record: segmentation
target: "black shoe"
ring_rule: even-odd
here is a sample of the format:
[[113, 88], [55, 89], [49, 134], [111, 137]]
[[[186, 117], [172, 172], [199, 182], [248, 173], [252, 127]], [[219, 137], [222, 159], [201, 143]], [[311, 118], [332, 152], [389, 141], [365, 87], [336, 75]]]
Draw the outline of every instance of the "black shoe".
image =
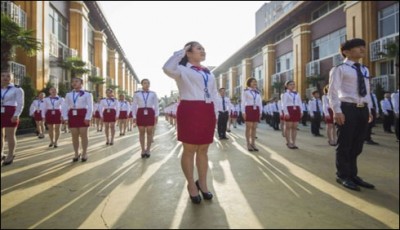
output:
[[363, 181], [360, 177], [357, 176], [352, 179], [352, 180], [355, 184], [360, 186], [363, 187], [371, 189], [374, 189], [375, 187], [375, 186], [367, 182]]
[[210, 192], [208, 192], [204, 193], [201, 189], [198, 181], [198, 179], [195, 183], [198, 189], [202, 194], [203, 198], [206, 200], [211, 200], [213, 198], [213, 194]]
[[111, 143], [107, 142], [106, 141], [106, 145], [109, 145]]
[[201, 202], [201, 196], [199, 195], [195, 196], [191, 196], [189, 193], [190, 198], [192, 202], [192, 203], [196, 204], [200, 204]]
[[113, 142], [110, 142], [109, 145], [113, 145]]
[[81, 159], [82, 162], [86, 162], [88, 159], [87, 155], [85, 158], [83, 156]]
[[146, 152], [142, 152], [141, 154], [141, 158], [145, 158], [146, 156]]
[[54, 144], [54, 148], [57, 148], [59, 146], [56, 144]]
[[15, 155], [13, 155], [11, 160], [9, 161], [5, 161], [5, 160], [4, 158], [3, 165], [3, 166], [12, 164], [15, 157]]
[[148, 151], [146, 151], [144, 155], [145, 155], [146, 158], [149, 158], [150, 156], [150, 152]]
[[370, 141], [366, 141], [366, 144], [373, 145], [378, 145], [380, 144], [372, 140], [368, 140]]
[[357, 191], [360, 191], [361, 190], [359, 186], [356, 184], [350, 179], [344, 179], [337, 177], [336, 179], [337, 183], [341, 184], [342, 185], [347, 188]]
[[78, 156], [73, 158], [72, 160], [73, 162], [77, 162], [79, 159], [81, 155], [80, 153]]
[[49, 143], [49, 147], [53, 147], [53, 146], [52, 142], [50, 145]]
[[260, 150], [258, 149], [253, 145], [250, 146], [254, 149], [253, 150], [258, 152]]

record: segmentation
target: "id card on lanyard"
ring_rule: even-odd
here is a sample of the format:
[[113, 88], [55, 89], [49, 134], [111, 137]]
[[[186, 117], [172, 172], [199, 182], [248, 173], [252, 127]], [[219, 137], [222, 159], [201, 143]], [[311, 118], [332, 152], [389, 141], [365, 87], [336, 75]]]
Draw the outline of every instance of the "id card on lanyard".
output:
[[55, 101], [58, 99], [54, 99], [50, 98], [50, 101], [52, 105], [52, 108], [51, 115], [55, 115]]
[[[293, 110], [297, 110], [297, 108], [295, 104], [296, 97], [297, 93], [295, 93], [289, 92], [289, 94], [293, 99]], [[293, 93], [293, 97], [292, 95]]]
[[7, 89], [4, 94], [1, 95], [1, 113], [5, 113], [4, 100], [6, 95], [11, 87], [9, 87], [11, 86], [7, 87]]
[[257, 96], [257, 92], [256, 94], [255, 90], [253, 95], [253, 90], [250, 90], [250, 92], [253, 98], [253, 110], [257, 110], [256, 100]]
[[208, 87], [209, 75], [203, 71], [201, 72], [192, 66], [192, 69], [201, 74], [203, 78], [204, 84], [204, 93], [205, 101], [206, 103], [210, 103], [212, 102], [210, 92], [209, 94]]
[[80, 93], [77, 93], [77, 95], [75, 98], [75, 91], [73, 91], [73, 102], [74, 106], [73, 107], [72, 114], [73, 116], [77, 116], [78, 114], [77, 115], [76, 103], [78, 99]]
[[107, 113], [111, 113], [110, 112], [111, 101], [110, 103], [108, 102], [112, 100], [110, 100], [106, 99], [106, 102], [108, 106], [107, 111]]
[[144, 93], [144, 91], [142, 91], [142, 96], [144, 101], [145, 107], [143, 113], [143, 115], [148, 115], [147, 105], [147, 101], [149, 97], [150, 92], [146, 91], [147, 96], [145, 98]]

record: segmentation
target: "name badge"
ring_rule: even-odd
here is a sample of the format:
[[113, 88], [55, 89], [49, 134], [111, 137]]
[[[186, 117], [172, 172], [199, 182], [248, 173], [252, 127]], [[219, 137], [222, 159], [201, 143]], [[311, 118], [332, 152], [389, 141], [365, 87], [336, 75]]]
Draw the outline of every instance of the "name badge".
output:
[[295, 106], [293, 106], [293, 110], [297, 110], [297, 107]]
[[55, 115], [55, 110], [51, 111], [51, 114], [54, 115]]
[[110, 113], [110, 109], [107, 109], [107, 113]]
[[73, 109], [75, 110], [72, 110], [72, 114], [73, 116], [77, 116], [77, 110]]
[[143, 113], [145, 114], [143, 115], [148, 115], [148, 110], [146, 108]]
[[257, 106], [255, 105], [253, 105], [253, 110], [256, 110], [257, 108]]
[[206, 97], [205, 102], [209, 104], [209, 103], [213, 102], [211, 100], [211, 98], [207, 98]]
[[36, 110], [36, 113], [40, 113], [40, 110]]
[[5, 113], [5, 107], [2, 106], [1, 109], [1, 113]]

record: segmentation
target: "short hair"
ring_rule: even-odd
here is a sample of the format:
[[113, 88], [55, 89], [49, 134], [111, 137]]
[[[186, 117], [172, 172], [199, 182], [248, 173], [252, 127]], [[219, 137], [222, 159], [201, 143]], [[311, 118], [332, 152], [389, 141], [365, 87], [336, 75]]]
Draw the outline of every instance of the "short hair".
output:
[[287, 85], [293, 82], [294, 84], [294, 81], [292, 80], [287, 80], [284, 84], [285, 87], [289, 86]]
[[149, 79], [146, 78], [141, 80], [141, 84], [143, 84], [144, 81], [148, 81], [149, 85], [150, 83]]
[[79, 77], [73, 77], [71, 80], [71, 81], [75, 79], [81, 80], [80, 81], [80, 83], [83, 84], [83, 79]]
[[218, 89], [220, 90], [224, 89], [225, 91], [225, 89], [226, 88], [222, 87]]
[[354, 38], [354, 39], [347, 40], [341, 44], [340, 49], [341, 53], [343, 57], [346, 57], [343, 52], [343, 51], [348, 50], [350, 50], [355, 47], [364, 46], [364, 47], [366, 46], [366, 42], [362, 39], [358, 38]]
[[257, 81], [255, 78], [251, 77], [247, 79], [246, 84], [247, 87], [250, 87], [250, 85], [253, 80], [256, 81]]

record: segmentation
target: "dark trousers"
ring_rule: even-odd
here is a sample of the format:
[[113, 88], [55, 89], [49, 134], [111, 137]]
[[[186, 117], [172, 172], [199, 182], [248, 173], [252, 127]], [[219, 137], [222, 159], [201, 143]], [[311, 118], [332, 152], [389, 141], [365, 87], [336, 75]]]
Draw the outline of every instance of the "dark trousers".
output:
[[308, 112], [309, 111], [303, 111], [303, 115], [301, 120], [301, 124], [302, 122], [303, 126], [306, 126], [307, 125], [308, 115], [309, 117]]
[[218, 119], [218, 134], [220, 138], [222, 137], [226, 137], [227, 124], [229, 116], [229, 114], [226, 110], [226, 112], [219, 112]]
[[391, 127], [394, 121], [394, 112], [392, 111], [388, 111], [388, 115], [384, 115], [383, 126], [384, 131], [387, 132], [391, 132]]
[[366, 133], [368, 128], [368, 124], [369, 114], [368, 107], [358, 108], [353, 104], [349, 105], [342, 102], [341, 108], [343, 113], [345, 117], [345, 121], [344, 125], [337, 125], [338, 143], [336, 150], [336, 160], [337, 176], [343, 179], [346, 178], [352, 178], [356, 176], [358, 172], [357, 165], [357, 157], [362, 151]]
[[376, 110], [372, 108], [371, 111], [373, 118], [373, 120], [368, 124], [368, 128], [366, 136], [366, 140], [365, 138], [366, 141], [371, 141], [372, 139], [371, 137], [372, 129], [375, 125], [376, 121]]
[[279, 130], [280, 119], [280, 115], [279, 112], [273, 112], [272, 125], [272, 126], [274, 129], [275, 130]]
[[396, 116], [395, 119], [395, 131], [397, 139], [398, 141], [399, 139], [399, 117]]
[[313, 112], [314, 116], [311, 120], [311, 133], [314, 135], [320, 135], [320, 129], [321, 117], [321, 113], [319, 112]]

